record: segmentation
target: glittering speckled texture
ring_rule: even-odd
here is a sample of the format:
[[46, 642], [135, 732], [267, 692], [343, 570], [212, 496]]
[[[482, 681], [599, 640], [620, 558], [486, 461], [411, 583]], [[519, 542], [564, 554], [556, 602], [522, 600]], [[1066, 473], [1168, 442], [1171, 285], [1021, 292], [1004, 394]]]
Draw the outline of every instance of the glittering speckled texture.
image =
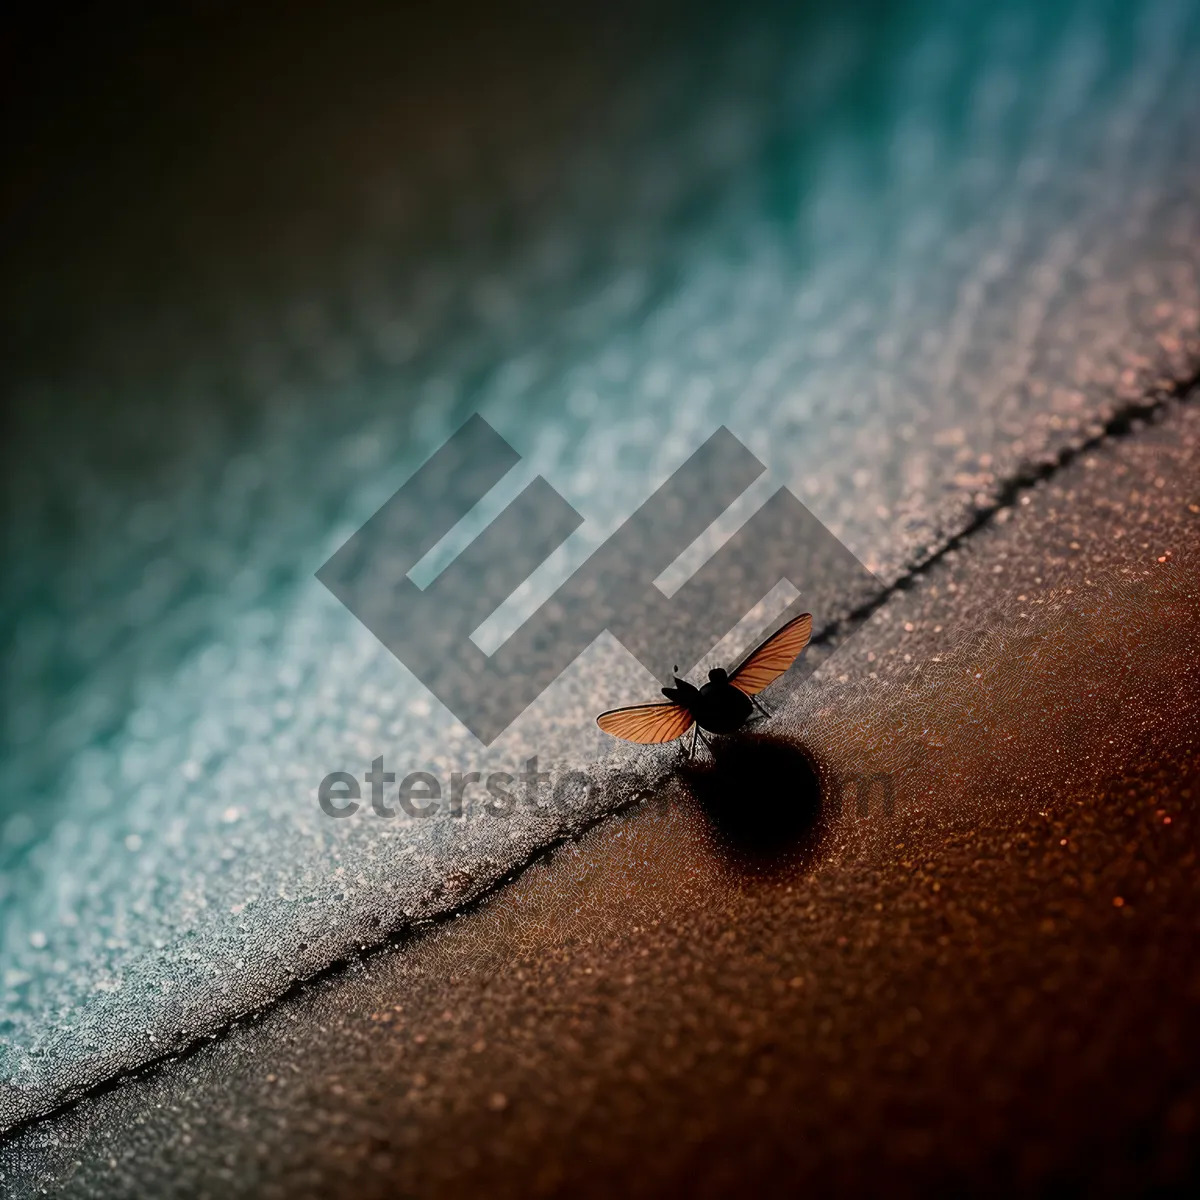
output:
[[[935, 552], [1018, 474], [1092, 435], [1114, 411], [1194, 375], [1200, 354], [1200, 283], [1195, 126], [1200, 79], [1195, 6], [1159, 0], [1101, 13], [1092, 5], [919, 6], [888, 22], [788, 21], [754, 10], [672, 42], [666, 56], [590, 57], [576, 44], [527, 79], [463, 101], [495, 119], [441, 117], [399, 154], [389, 139], [412, 127], [400, 92], [365, 88], [282, 137], [281, 159], [319, 164], [333, 198], [311, 218], [314, 188], [276, 197], [229, 243], [203, 212], [257, 152], [227, 131], [144, 203], [150, 212], [188, 195], [197, 235], [157, 274], [154, 238], [124, 228], [117, 265], [133, 282], [107, 312], [103, 250], [80, 263], [77, 278], [54, 255], [27, 268], [8, 389], [17, 399], [8, 535], [5, 775], [0, 1123], [9, 1124], [208, 1031], [388, 932], [459, 905], [552, 841], [629, 798], [606, 787], [566, 813], [523, 810], [510, 821], [329, 821], [314, 802], [321, 776], [387, 755], [400, 770], [592, 763], [601, 751], [589, 715], [644, 692], [648, 678], [602, 640], [486, 755], [311, 577], [322, 561], [470, 411], [481, 410], [586, 518], [583, 529], [512, 604], [524, 612], [723, 421], [887, 583]], [[1017, 598], [1058, 579], [1036, 531], [1005, 560], [979, 606], [948, 589], [959, 560], [937, 569], [943, 588], [909, 635], [893, 625], [917, 593], [901, 595], [828, 669], [829, 746], [873, 710], [870, 670], [895, 721], [911, 701], [888, 674], [934, 658], [959, 630], [995, 623], [989, 654], [1036, 627], [1061, 632], [1076, 609], [1021, 614]], [[1137, 534], [1141, 500], [1127, 499], [1120, 553], [1149, 563]], [[286, 80], [262, 111], [290, 113]]]
[[[559, 849], [484, 904], [417, 941], [367, 957], [219, 1041], [23, 1134], [0, 1159], [0, 1171], [27, 1186], [57, 1180], [64, 1195], [256, 1196], [793, 1194], [820, 1186], [845, 1194], [1062, 1192], [1118, 1195], [1195, 1180], [1200, 1067], [1195, 876], [1200, 790], [1200, 498], [1200, 410], [1192, 401], [1033, 488], [874, 617], [843, 662], [847, 681], [792, 689], [777, 723], [784, 745], [801, 746], [828, 771], [891, 770], [896, 785], [896, 812], [810, 812], [770, 854], [749, 850], [728, 818], [705, 807], [703, 786], [674, 779], [644, 806]], [[779, 825], [803, 798], [761, 792], [782, 782], [751, 755], [749, 776], [721, 784]], [[929, 636], [961, 606], [966, 617], [947, 638]], [[1112, 509], [1120, 504], [1125, 537], [1113, 537]]]

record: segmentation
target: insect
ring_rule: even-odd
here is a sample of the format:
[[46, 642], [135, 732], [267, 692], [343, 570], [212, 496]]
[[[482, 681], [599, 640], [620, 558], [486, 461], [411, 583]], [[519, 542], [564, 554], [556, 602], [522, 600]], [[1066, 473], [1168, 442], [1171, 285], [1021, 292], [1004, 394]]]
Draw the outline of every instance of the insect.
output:
[[713, 734], [729, 734], [739, 729], [750, 719], [755, 708], [764, 716], [769, 715], [756, 696], [791, 666], [811, 639], [812, 614], [805, 613], [791, 620], [747, 655], [731, 673], [717, 667], [709, 672], [709, 681], [699, 688], [675, 675], [675, 686], [661, 689], [670, 702], [625, 707], [604, 712], [596, 720], [600, 728], [615, 737], [641, 744], [661, 744], [675, 740], [694, 730], [688, 757], [693, 757], [701, 728]]

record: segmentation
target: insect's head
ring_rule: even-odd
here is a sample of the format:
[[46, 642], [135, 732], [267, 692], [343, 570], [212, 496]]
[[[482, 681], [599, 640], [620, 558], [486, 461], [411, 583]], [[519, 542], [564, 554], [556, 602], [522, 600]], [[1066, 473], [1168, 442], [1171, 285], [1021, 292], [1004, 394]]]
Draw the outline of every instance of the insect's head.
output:
[[719, 667], [711, 669], [708, 676], [711, 683], [722, 683], [727, 682], [728, 677], [725, 669]]

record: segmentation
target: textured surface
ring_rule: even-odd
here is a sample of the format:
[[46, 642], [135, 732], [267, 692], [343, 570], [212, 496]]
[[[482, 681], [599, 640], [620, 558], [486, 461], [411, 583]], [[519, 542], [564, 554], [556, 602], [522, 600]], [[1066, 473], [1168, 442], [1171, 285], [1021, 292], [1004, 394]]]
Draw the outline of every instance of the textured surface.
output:
[[[458, 70], [482, 69], [454, 107], [460, 75], [404, 83], [370, 23], [326, 59], [313, 36], [293, 76], [248, 51], [197, 87], [220, 111], [176, 145], [180, 126], [136, 117], [119, 153], [84, 156], [83, 187], [51, 156], [17, 186], [7, 381], [15, 421], [7, 452], [6, 698], [0, 1122], [7, 1124], [196, 1037], [391, 930], [457, 905], [552, 840], [622, 800], [605, 787], [563, 812], [522, 808], [511, 820], [329, 821], [316, 806], [317, 781], [385, 753], [396, 770], [514, 768], [533, 753], [562, 770], [597, 758], [593, 712], [640, 695], [649, 681], [610, 645], [599, 643], [486, 755], [312, 579], [312, 571], [470, 411], [481, 410], [586, 519], [580, 531], [511, 606], [509, 626], [723, 421], [886, 582], [939, 547], [1019, 473], [1091, 435], [1114, 410], [1196, 372], [1200, 307], [1194, 130], [1199, 84], [1195, 6], [1163, 2], [1125, 7], [929, 5], [823, 23], [751, 10], [640, 47], [576, 33], [529, 46], [530, 73], [503, 70], [477, 46]], [[967, 618], [948, 603], [919, 654]], [[274, 171], [294, 189], [236, 191]]]
[[[754, 746], [710, 775], [670, 781], [649, 803], [558, 850], [477, 909], [415, 942], [368, 957], [186, 1058], [32, 1129], [7, 1148], [0, 1169], [22, 1189], [57, 1182], [63, 1195], [262, 1196], [769, 1194], [793, 1195], [819, 1185], [864, 1195], [1039, 1192], [1125, 1195], [1195, 1182], [1200, 1121], [1196, 877], [1200, 832], [1200, 408], [1193, 402], [1034, 487], [882, 610], [828, 670], [847, 675], [794, 691], [774, 726], [781, 740]], [[896, 809], [830, 809], [831, 778], [889, 771]], [[815, 760], [826, 784], [824, 809], [806, 806], [795, 747]], [[777, 845], [748, 844], [745, 834], [774, 828]]]

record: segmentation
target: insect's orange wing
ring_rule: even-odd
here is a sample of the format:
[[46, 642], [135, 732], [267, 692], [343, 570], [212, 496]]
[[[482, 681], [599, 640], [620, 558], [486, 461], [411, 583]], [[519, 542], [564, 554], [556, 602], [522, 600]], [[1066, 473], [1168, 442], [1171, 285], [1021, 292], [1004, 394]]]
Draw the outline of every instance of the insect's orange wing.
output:
[[675, 740], [683, 735], [695, 721], [689, 710], [675, 703], [659, 703], [621, 708], [602, 713], [597, 719], [597, 723], [602, 730], [624, 740], [642, 744], [659, 744]]
[[737, 689], [750, 696], [759, 693], [788, 669], [808, 644], [812, 629], [812, 614], [805, 613], [791, 620], [749, 654], [731, 674], [729, 680]]

